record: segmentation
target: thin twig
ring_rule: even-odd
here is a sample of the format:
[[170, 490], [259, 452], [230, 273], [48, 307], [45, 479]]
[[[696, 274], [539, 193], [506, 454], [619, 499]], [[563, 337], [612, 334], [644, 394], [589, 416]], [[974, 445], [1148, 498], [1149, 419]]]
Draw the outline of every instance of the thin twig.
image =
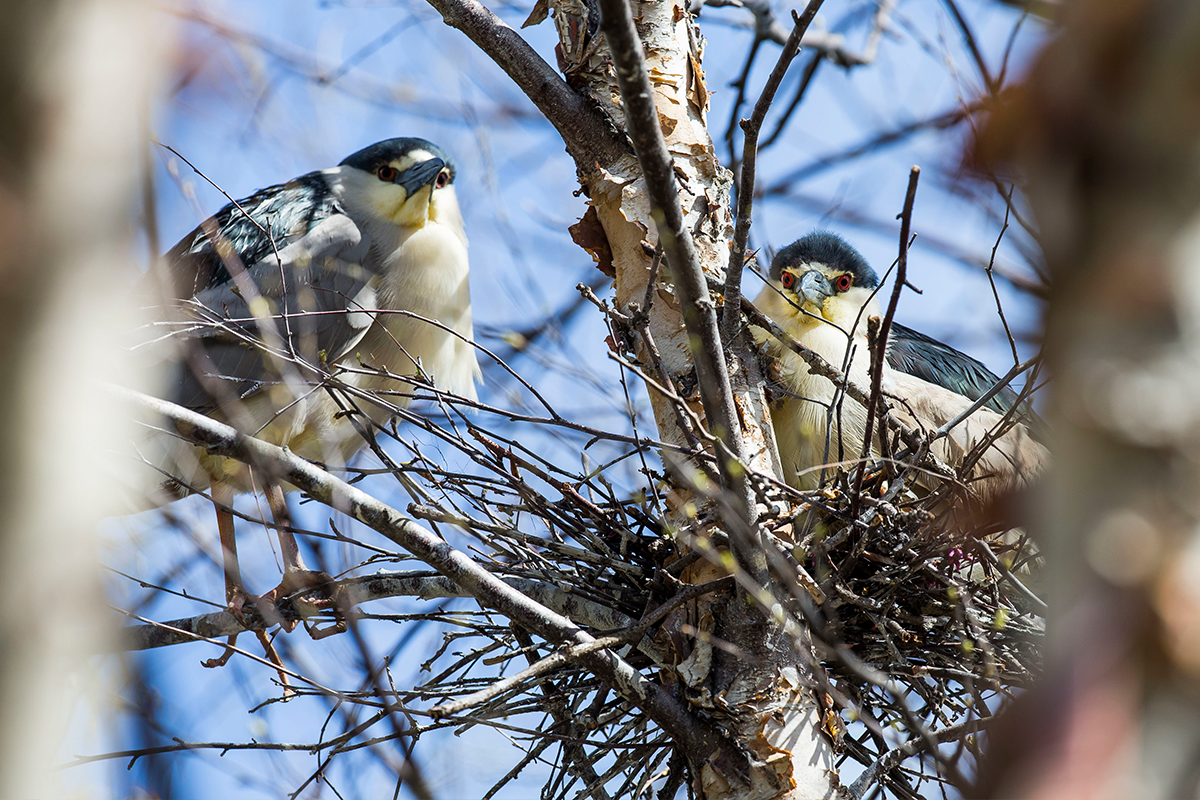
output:
[[793, 12], [794, 26], [758, 99], [750, 118], [742, 120], [743, 142], [741, 173], [738, 195], [737, 220], [727, 268], [724, 290], [724, 311], [722, 315], [721, 336], [724, 342], [733, 342], [741, 323], [740, 309], [741, 283], [748, 237], [752, 218], [759, 133], [779, 86], [799, 49], [800, 42], [824, 0], [809, 0], [803, 14], [797, 15]]
[[855, 480], [851, 516], [857, 516], [859, 497], [873, 438], [876, 413], [882, 390], [882, 375], [886, 357], [886, 350], [892, 324], [900, 296], [907, 281], [907, 257], [912, 213], [920, 171], [919, 166], [912, 166], [910, 173], [903, 209], [899, 216], [901, 223], [898, 261], [891, 296], [880, 328], [876, 345], [876, 352], [872, 354], [871, 369], [871, 392], [860, 455], [861, 462]]
[[999, 87], [997, 82], [993, 78], [989, 69], [980, 51], [973, 32], [970, 26], [960, 11], [955, 0], [944, 0], [963, 36], [965, 42], [984, 82], [988, 94], [995, 94]]
[[769, 147], [776, 142], [790, 120], [793, 113], [803, 99], [815, 76], [817, 71], [824, 59], [820, 53], [815, 53], [806, 66], [796, 90], [788, 106], [778, 120], [773, 131], [760, 145], [760, 151]]
[[993, 275], [996, 255], [999, 247], [1009, 226], [1010, 213], [1012, 209], [1012, 196], [1015, 189], [1015, 183], [1006, 196], [1002, 194], [1005, 198], [1006, 202], [1005, 214], [1002, 227], [991, 252], [986, 272], [996, 305], [998, 314], [1009, 342], [1015, 364], [1019, 364], [1020, 360], [1015, 341], [1004, 312]]
[[[256, 608], [247, 607], [240, 620], [226, 610], [193, 617], [124, 628], [121, 632], [121, 649], [144, 650], [196, 641], [198, 637], [217, 639], [245, 631], [265, 630], [275, 623], [259, 614]], [[374, 600], [405, 596], [427, 600], [471, 596], [445, 577], [430, 572], [397, 572], [381, 571], [368, 575], [341, 579], [328, 585], [330, 594], [345, 597], [349, 608]], [[626, 626], [632, 623], [631, 619], [611, 609], [573, 595], [543, 581], [504, 575], [501, 579], [515, 590], [588, 627], [607, 629]], [[278, 609], [281, 619], [296, 620], [300, 616], [289, 606]], [[460, 524], [447, 516], [444, 521]]]
[[[878, 51], [878, 44], [890, 21], [890, 15], [897, 0], [880, 0], [866, 44], [861, 52], [854, 52], [845, 47], [845, 37], [840, 34], [821, 30], [808, 31], [800, 46], [819, 51], [824, 57], [845, 68], [863, 66], [873, 63]], [[754, 17], [755, 37], [767, 39], [781, 45], [785, 43], [789, 35], [787, 28], [780, 23], [774, 13], [770, 0], [706, 0], [706, 5], [717, 7], [735, 5], [750, 10]]]

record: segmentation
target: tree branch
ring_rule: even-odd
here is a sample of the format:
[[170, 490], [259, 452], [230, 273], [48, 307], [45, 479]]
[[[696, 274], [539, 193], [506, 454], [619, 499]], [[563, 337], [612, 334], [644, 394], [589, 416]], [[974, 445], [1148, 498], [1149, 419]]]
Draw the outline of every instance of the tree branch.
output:
[[[362, 522], [434, 568], [486, 607], [493, 608], [528, 630], [554, 643], [585, 644], [595, 639], [570, 620], [517, 591], [427, 529], [388, 506], [285, 449], [242, 434], [231, 427], [174, 404], [114, 386], [113, 392], [160, 415], [181, 437], [207, 449], [209, 453], [260, 466], [319, 501]], [[694, 717], [661, 687], [653, 683], [609, 649], [583, 655], [580, 660], [594, 674], [643, 711], [682, 747], [694, 753], [707, 755], [727, 750], [718, 731]], [[736, 769], [739, 762], [736, 754], [726, 752], [727, 766]]]
[[912, 166], [903, 208], [900, 215], [901, 225], [897, 270], [890, 299], [877, 336], [876, 349], [871, 358], [871, 393], [868, 405], [859, 466], [856, 475], [851, 516], [857, 516], [859, 498], [866, 469], [877, 411], [880, 404], [882, 388], [882, 374], [886, 358], [887, 346], [891, 328], [900, 295], [906, 283], [909, 236], [913, 208], [920, 171], [919, 166]]
[[[257, 609], [249, 606], [243, 610], [243, 622], [225, 610], [167, 622], [125, 627], [122, 632], [121, 648], [128, 650], [143, 650], [196, 641], [196, 637], [217, 638], [247, 631], [266, 630], [278, 621], [265, 619]], [[472, 596], [445, 576], [427, 572], [398, 572], [380, 571], [370, 575], [353, 577], [330, 583], [328, 588], [345, 599], [347, 609], [368, 601], [403, 596], [417, 597], [423, 600]], [[498, 578], [516, 591], [581, 625], [600, 630], [610, 630], [630, 626], [634, 620], [605, 606], [569, 593], [544, 581], [508, 576]], [[277, 610], [283, 619], [301, 619], [290, 607], [281, 607]]]
[[608, 166], [628, 152], [627, 144], [599, 107], [570, 88], [553, 68], [542, 59], [519, 34], [476, 0], [428, 0], [441, 15], [446, 24], [461, 31], [501, 67], [558, 131], [577, 165]]

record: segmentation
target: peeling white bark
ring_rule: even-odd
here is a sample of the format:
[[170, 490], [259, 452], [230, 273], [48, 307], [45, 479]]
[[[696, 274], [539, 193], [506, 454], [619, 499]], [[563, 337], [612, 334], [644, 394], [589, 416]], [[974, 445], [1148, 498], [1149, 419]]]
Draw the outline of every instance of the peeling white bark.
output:
[[[840, 790], [831, 744], [820, 733], [820, 712], [791, 639], [770, 623], [739, 626], [748, 609], [731, 607], [740, 601], [705, 599], [692, 609], [692, 618], [707, 621], [700, 627], [722, 637], [744, 634], [730, 639], [754, 654], [755, 665], [732, 659], [703, 642], [680, 637], [691, 649], [681, 655], [676, 674], [693, 705], [718, 718], [751, 761], [747, 775], [732, 774], [727, 766], [704, 760], [705, 754], [691, 754], [698, 793], [706, 799], [835, 798]], [[676, 2], [633, 3], [632, 11], [642, 40], [661, 130], [674, 163], [682, 210], [705, 273], [723, 280], [733, 230], [729, 198], [732, 176], [717, 160], [706, 124], [708, 94], [702, 71], [704, 39], [683, 6]], [[612, 250], [617, 308], [643, 303], [658, 233], [641, 168], [632, 152], [609, 165], [580, 165], [580, 179]], [[589, 6], [578, 0], [551, 2], [561, 42], [560, 63], [572, 85], [591, 96], [619, 127], [625, 118], [612, 59], [598, 31], [589, 37]], [[752, 470], [777, 475], [770, 417], [754, 358], [738, 358], [735, 343], [729, 369], [748, 465]], [[650, 312], [650, 331], [674, 380], [691, 374], [693, 363], [679, 301], [660, 273]], [[687, 446], [668, 399], [652, 391], [650, 397], [662, 441]], [[687, 579], [697, 583], [720, 576], [708, 570], [695, 570]], [[702, 415], [699, 402], [692, 402], [696, 414]]]

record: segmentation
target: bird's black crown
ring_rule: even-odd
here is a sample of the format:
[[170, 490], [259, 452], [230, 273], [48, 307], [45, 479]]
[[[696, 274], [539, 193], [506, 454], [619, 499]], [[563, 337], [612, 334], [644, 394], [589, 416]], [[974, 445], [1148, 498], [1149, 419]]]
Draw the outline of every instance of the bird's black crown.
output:
[[371, 173], [377, 172], [378, 168], [417, 150], [424, 150], [443, 161], [450, 171], [450, 180], [452, 184], [456, 171], [455, 162], [448, 153], [438, 146], [424, 139], [413, 137], [400, 137], [381, 141], [362, 149], [344, 159], [339, 166], [350, 166]]
[[878, 276], [857, 250], [838, 235], [827, 231], [815, 231], [801, 238], [779, 251], [772, 262], [770, 276], [774, 280], [779, 280], [784, 268], [804, 264], [823, 264], [834, 270], [842, 270], [854, 274], [854, 286], [874, 289], [879, 284]]

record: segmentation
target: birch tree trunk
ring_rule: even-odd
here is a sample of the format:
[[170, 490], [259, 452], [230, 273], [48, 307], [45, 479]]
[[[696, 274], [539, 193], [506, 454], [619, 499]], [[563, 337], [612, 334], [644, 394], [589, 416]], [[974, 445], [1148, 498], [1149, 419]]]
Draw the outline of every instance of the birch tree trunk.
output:
[[[807, 671], [808, 645], [792, 641], [755, 597], [771, 596], [743, 563], [741, 590], [731, 595], [697, 601], [687, 619], [675, 618], [676, 630], [685, 622], [702, 633], [732, 643], [749, 657], [744, 660], [712, 646], [705, 638], [692, 639], [687, 650], [677, 653], [678, 674], [672, 677], [694, 708], [717, 719], [749, 761], [741, 774], [732, 774], [700, 753], [689, 753], [699, 795], [705, 798], [822, 798], [835, 796], [838, 785], [831, 745], [819, 732], [819, 715]], [[723, 281], [733, 229], [730, 210], [731, 175], [717, 160], [707, 125], [708, 94], [703, 75], [704, 38], [683, 5], [675, 2], [631, 3], [644, 53], [659, 125], [673, 164], [686, 229], [691, 231], [703, 272]], [[648, 327], [672, 385], [687, 386], [703, 349], [690, 342], [683, 301], [659, 269], [656, 285], [647, 291], [662, 224], [662, 212], [653, 207], [642, 168], [632, 151], [608, 164], [578, 164], [580, 179], [591, 209], [581, 224], [587, 227], [593, 215], [602, 227], [607, 248], [591, 248], [598, 261], [612, 260], [617, 309], [630, 316], [649, 311]], [[573, 87], [594, 101], [619, 129], [628, 127], [612, 51], [596, 27], [596, 8], [575, 0], [560, 0], [551, 3], [560, 39], [560, 64]], [[757, 362], [741, 336], [737, 342], [726, 343], [730, 381], [746, 468], [768, 475], [779, 475], [770, 419]], [[671, 399], [653, 390], [650, 395], [661, 441], [687, 448], [688, 442]], [[697, 516], [688, 497], [676, 511], [680, 534], [701, 534], [692, 521]], [[714, 567], [691, 570], [690, 579], [698, 583], [713, 578]], [[645, 339], [639, 342], [641, 361], [655, 375]], [[700, 403], [691, 402], [692, 410], [701, 415]], [[726, 531], [732, 541], [740, 532]]]

